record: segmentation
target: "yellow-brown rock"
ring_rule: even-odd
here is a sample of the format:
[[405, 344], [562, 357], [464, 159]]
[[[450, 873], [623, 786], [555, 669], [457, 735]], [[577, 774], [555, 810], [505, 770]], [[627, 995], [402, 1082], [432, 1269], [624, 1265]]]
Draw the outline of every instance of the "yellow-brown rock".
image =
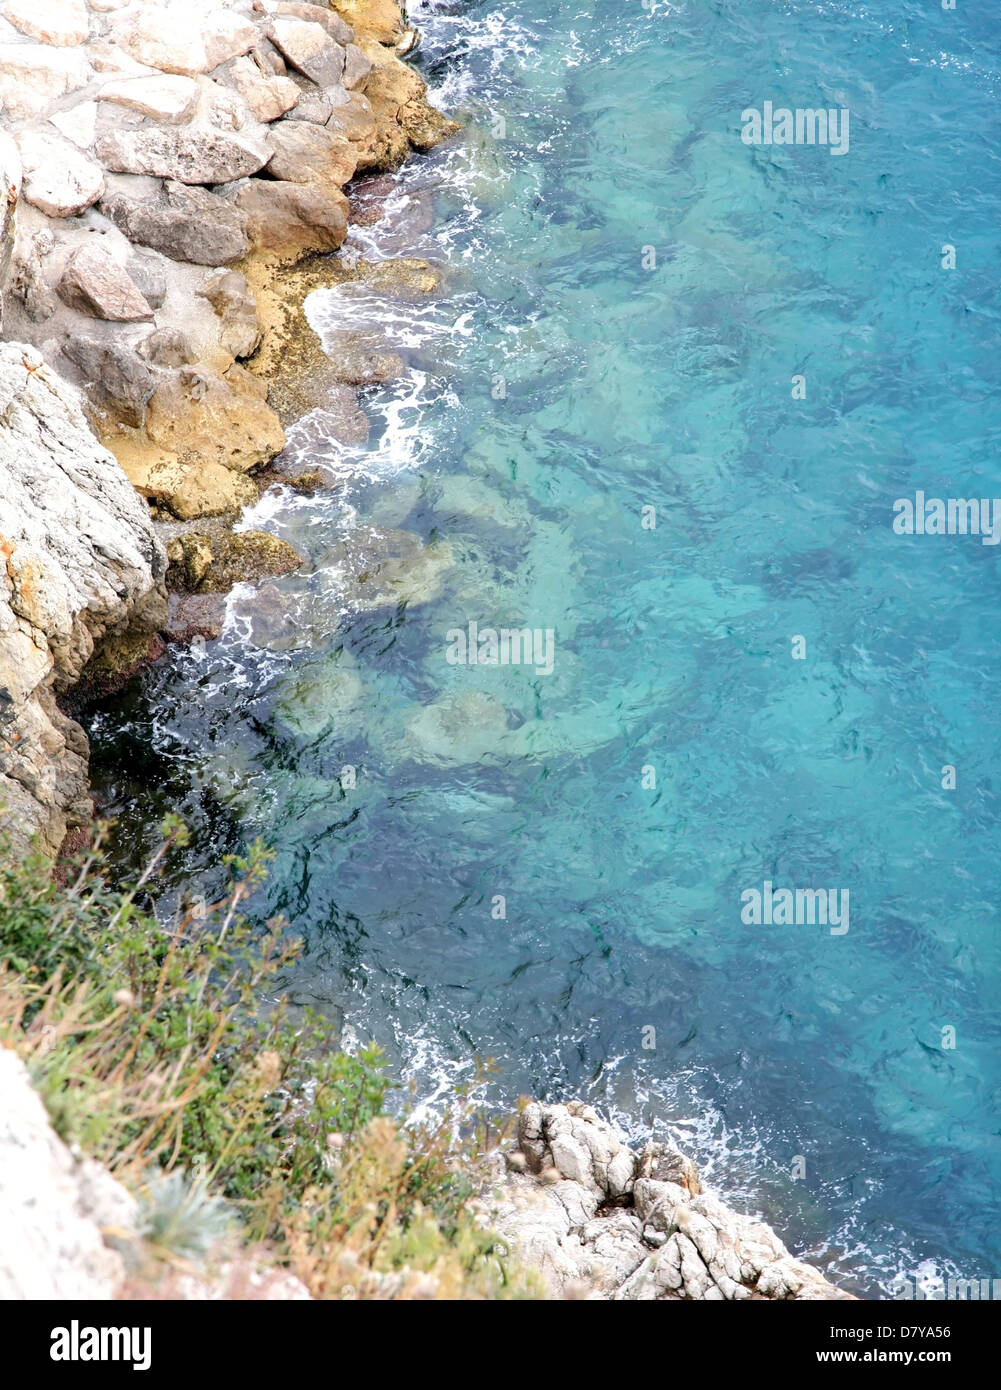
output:
[[188, 368], [172, 373], [161, 381], [147, 405], [146, 434], [150, 440], [176, 455], [180, 462], [214, 463], [243, 474], [267, 461], [283, 448], [285, 440], [279, 417], [258, 395], [234, 389], [219, 377], [200, 369]]
[[191, 520], [206, 517], [237, 514], [258, 499], [258, 491], [251, 479], [217, 463], [207, 462], [199, 464], [190, 464], [185, 468], [180, 485], [167, 501], [167, 508], [180, 520]]
[[160, 447], [137, 434], [128, 435], [121, 434], [107, 438], [107, 443], [134, 488], [152, 504], [183, 520], [238, 514], [245, 507], [257, 500], [259, 490], [249, 477], [211, 461], [181, 462], [175, 453]]
[[394, 46], [402, 40], [406, 31], [402, 19], [400, 6], [396, 0], [331, 0], [331, 7], [354, 29], [356, 42], [362, 39], [372, 39], [379, 43]]
[[239, 582], [255, 583], [265, 578], [281, 576], [297, 570], [303, 564], [302, 557], [286, 541], [260, 530], [233, 532], [214, 544], [214, 559], [196, 588], [199, 593], [226, 592]]
[[393, 169], [400, 165], [413, 147], [424, 152], [459, 130], [458, 124], [428, 105], [426, 85], [414, 69], [377, 44], [367, 43], [363, 50], [373, 63], [373, 69], [364, 86], [364, 94], [371, 105], [376, 124], [371, 151], [366, 146], [360, 149], [359, 168]]
[[340, 248], [346, 236], [348, 204], [346, 197], [335, 187], [252, 179], [241, 189], [236, 199], [236, 206], [246, 214], [248, 235], [254, 250], [275, 253], [291, 263], [312, 251], [331, 251]]

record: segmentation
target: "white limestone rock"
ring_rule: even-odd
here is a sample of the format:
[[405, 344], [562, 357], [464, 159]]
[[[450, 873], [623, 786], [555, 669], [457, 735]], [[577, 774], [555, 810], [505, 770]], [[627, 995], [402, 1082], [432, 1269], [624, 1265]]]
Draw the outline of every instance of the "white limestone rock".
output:
[[694, 1163], [668, 1144], [648, 1144], [638, 1156], [614, 1128], [584, 1104], [548, 1105], [532, 1102], [519, 1115], [518, 1146], [477, 1202], [478, 1218], [501, 1236], [523, 1263], [541, 1274], [551, 1297], [647, 1301], [667, 1299], [738, 1301], [743, 1299], [838, 1300], [853, 1297], [830, 1284], [817, 1270], [794, 1258], [770, 1228], [731, 1209], [701, 1189]]
[[168, 73], [195, 75], [209, 72], [229, 59], [246, 54], [258, 42], [260, 35], [255, 25], [238, 13], [221, 7], [207, 7], [192, 0], [164, 0], [161, 4], [147, 6], [121, 17], [112, 31], [115, 40], [133, 60]]
[[88, 823], [92, 814], [87, 781], [87, 742], [82, 730], [57, 708], [54, 689], [75, 683], [98, 643], [135, 633], [142, 647], [166, 618], [162, 581], [167, 562], [146, 508], [117, 463], [91, 432], [77, 391], [50, 369], [35, 350], [17, 342], [2, 342], [0, 352], [0, 551], [6, 560], [0, 572], [0, 816], [18, 853], [37, 831], [44, 849], [54, 854], [70, 827]]
[[95, 72], [110, 76], [130, 77], [135, 76], [150, 76], [155, 74], [156, 70], [133, 59], [115, 43], [105, 38], [91, 39], [85, 48], [86, 55]]
[[114, 1298], [127, 1274], [122, 1256], [105, 1244], [101, 1227], [135, 1219], [136, 1205], [128, 1193], [97, 1165], [77, 1162], [52, 1128], [41, 1101], [32, 1088], [26, 1068], [12, 1051], [0, 1048], [0, 1231], [0, 1300], [58, 1299], [93, 1300]]
[[198, 99], [198, 86], [192, 78], [178, 75], [152, 75], [121, 79], [107, 84], [97, 93], [97, 101], [117, 104], [131, 109], [165, 124], [182, 124], [192, 118]]
[[41, 43], [1, 43], [0, 48], [0, 98], [9, 117], [18, 120], [45, 112], [60, 98], [85, 85], [93, 73], [82, 49], [60, 49]]
[[53, 113], [49, 118], [49, 123], [57, 129], [63, 137], [82, 150], [87, 151], [92, 148], [96, 134], [96, 122], [98, 107], [95, 101], [85, 100], [65, 111]]
[[77, 216], [95, 203], [104, 192], [104, 175], [102, 169], [72, 144], [57, 134], [43, 131], [24, 131], [17, 137], [24, 173], [23, 195], [25, 200], [51, 217], [58, 218]]
[[13, 138], [0, 130], [0, 327], [2, 327], [3, 311], [2, 292], [10, 270], [15, 244], [15, 216], [21, 190], [22, 172], [19, 152]]
[[74, 47], [84, 42], [89, 33], [90, 21], [84, 0], [2, 0], [0, 12], [17, 30], [31, 38], [52, 46]]

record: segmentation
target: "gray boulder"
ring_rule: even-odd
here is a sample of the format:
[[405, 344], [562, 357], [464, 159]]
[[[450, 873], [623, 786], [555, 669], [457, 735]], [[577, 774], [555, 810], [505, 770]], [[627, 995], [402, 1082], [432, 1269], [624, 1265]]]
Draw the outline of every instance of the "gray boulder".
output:
[[250, 249], [246, 214], [233, 203], [205, 189], [168, 181], [155, 199], [133, 198], [117, 191], [106, 196], [100, 203], [100, 211], [111, 220], [128, 239], [151, 247], [174, 260], [212, 266], [221, 266], [242, 258]]
[[156, 176], [191, 185], [212, 185], [230, 182], [257, 172], [270, 158], [270, 150], [265, 143], [205, 126], [201, 128], [125, 129], [115, 130], [101, 137], [96, 144], [96, 157], [112, 172]]
[[100, 242], [98, 238], [79, 247], [70, 257], [57, 287], [57, 292], [64, 303], [91, 317], [111, 321], [127, 322], [152, 318], [153, 312], [150, 304], [122, 265]]
[[78, 370], [90, 396], [122, 422], [130, 427], [139, 428], [144, 422], [146, 406], [153, 393], [156, 384], [153, 375], [130, 348], [117, 341], [80, 335], [67, 339], [61, 351]]

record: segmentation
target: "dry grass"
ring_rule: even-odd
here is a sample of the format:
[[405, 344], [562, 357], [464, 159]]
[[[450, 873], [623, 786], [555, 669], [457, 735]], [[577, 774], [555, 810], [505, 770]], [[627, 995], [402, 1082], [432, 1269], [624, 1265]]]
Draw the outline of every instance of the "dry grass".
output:
[[298, 950], [280, 921], [256, 931], [240, 911], [264, 877], [268, 856], [260, 846], [231, 861], [232, 885], [219, 903], [192, 906], [168, 924], [137, 904], [186, 832], [174, 821], [165, 826], [164, 841], [133, 892], [109, 888], [101, 872], [100, 837], [54, 880], [39, 861], [11, 863], [0, 844], [0, 1042], [22, 1055], [59, 1134], [111, 1169], [143, 1202], [145, 1267], [126, 1296], [164, 1296], [155, 1291], [223, 1259], [228, 1287], [253, 1288], [247, 1296], [262, 1297], [260, 1278], [245, 1276], [263, 1251], [302, 1280], [314, 1298], [485, 1299], [538, 1297], [534, 1283], [512, 1268], [494, 1237], [478, 1227], [468, 1208], [477, 1161], [497, 1140], [467, 1097], [457, 1096], [453, 1113], [439, 1123], [415, 1125], [385, 1113], [391, 1088], [377, 1047], [347, 1053], [331, 1048], [328, 1025], [313, 1016], [292, 1020], [283, 1005], [261, 1006]]

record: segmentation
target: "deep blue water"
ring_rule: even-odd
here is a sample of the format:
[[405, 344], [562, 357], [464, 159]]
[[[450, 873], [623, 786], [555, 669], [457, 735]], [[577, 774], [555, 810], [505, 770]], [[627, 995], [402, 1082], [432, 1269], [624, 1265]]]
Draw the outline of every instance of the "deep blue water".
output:
[[[998, 850], [1001, 663], [998, 550], [974, 536], [898, 536], [891, 527], [895, 498], [999, 495], [998, 16], [984, 6], [704, 0], [646, 10], [638, 0], [427, 2], [410, 8], [425, 37], [419, 61], [441, 102], [466, 122], [465, 135], [402, 171], [379, 222], [352, 237], [365, 256], [422, 255], [444, 268], [444, 292], [432, 302], [401, 304], [355, 289], [317, 293], [308, 309], [322, 335], [366, 313], [405, 355], [405, 378], [365, 394], [372, 439], [349, 450], [330, 442], [321, 410], [292, 432], [290, 453], [331, 468], [342, 486], [311, 498], [269, 495], [256, 517], [308, 555], [306, 572], [233, 597], [225, 635], [204, 653], [176, 652], [93, 724], [96, 780], [139, 846], [162, 809], [179, 810], [198, 831], [183, 872], [190, 886], [230, 847], [262, 834], [279, 853], [260, 916], [282, 911], [310, 944], [288, 991], [323, 1007], [345, 1040], [375, 1036], [431, 1102], [484, 1055], [498, 1062], [489, 1098], [587, 1096], [632, 1126], [670, 1129], [732, 1199], [765, 1214], [788, 1242], [854, 1289], [876, 1297], [896, 1272], [999, 1276]], [[375, 528], [403, 529], [432, 544], [419, 572], [395, 587], [408, 603], [353, 607], [342, 554]], [[445, 633], [470, 622], [554, 630], [555, 670], [448, 664]], [[741, 112], [773, 105], [850, 110], [850, 150], [742, 143]], [[764, 883], [850, 891], [850, 928], [744, 924], [740, 894]]]

